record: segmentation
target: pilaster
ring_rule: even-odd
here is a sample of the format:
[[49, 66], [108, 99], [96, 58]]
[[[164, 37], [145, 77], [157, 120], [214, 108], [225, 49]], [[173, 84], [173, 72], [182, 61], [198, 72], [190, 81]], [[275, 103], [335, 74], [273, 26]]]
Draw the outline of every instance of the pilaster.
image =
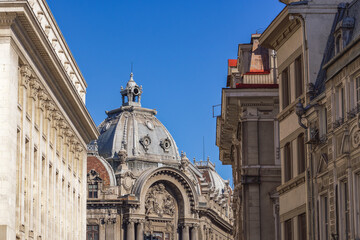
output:
[[[0, 171], [0, 226], [0, 239], [8, 240], [15, 239], [16, 200], [16, 172], [17, 126], [16, 117], [18, 89], [18, 57], [11, 45], [9, 39], [0, 37], [0, 50], [1, 54], [0, 59], [0, 123], [0, 156], [1, 154], [0, 162], [1, 166]], [[14, 21], [12, 17], [8, 18], [8, 14], [0, 14], [0, 25], [10, 24]]]

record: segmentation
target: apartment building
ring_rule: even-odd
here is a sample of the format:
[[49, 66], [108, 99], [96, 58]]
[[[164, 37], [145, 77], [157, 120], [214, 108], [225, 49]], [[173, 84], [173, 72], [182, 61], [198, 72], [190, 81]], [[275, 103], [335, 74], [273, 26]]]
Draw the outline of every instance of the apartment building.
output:
[[[340, 181], [335, 175], [344, 176], [336, 172], [342, 164], [334, 162], [336, 154], [342, 151], [348, 152], [347, 145], [336, 146], [336, 138], [338, 144], [348, 137], [348, 129], [341, 127], [346, 119], [346, 115], [353, 105], [348, 102], [345, 109], [345, 99], [356, 96], [355, 92], [350, 93], [356, 84], [353, 79], [355, 70], [345, 79], [335, 74], [347, 72], [346, 61], [338, 57], [341, 51], [346, 51], [348, 42], [354, 42], [355, 30], [351, 30], [351, 22], [341, 21], [346, 14], [355, 16], [358, 10], [349, 10], [357, 8], [357, 1], [316, 0], [308, 1], [284, 1], [286, 5], [282, 11], [273, 21], [261, 36], [260, 45], [276, 50], [277, 56], [280, 103], [280, 112], [277, 117], [279, 121], [280, 131], [280, 144], [282, 181], [278, 189], [280, 205], [281, 239], [355, 239], [356, 225], [353, 220], [358, 212], [354, 212], [351, 219], [350, 204], [356, 205], [349, 200], [355, 195], [349, 195], [350, 189], [356, 190], [350, 183], [347, 177]], [[342, 167], [347, 166], [343, 170], [350, 176], [349, 166], [354, 165], [350, 159], [344, 158]], [[342, 78], [343, 84], [336, 82], [335, 78]], [[353, 54], [360, 53], [352, 49]], [[354, 59], [348, 59], [348, 65]], [[334, 73], [334, 66], [338, 67]], [[348, 87], [344, 88], [347, 83]]]
[[220, 158], [223, 164], [232, 165], [234, 186], [233, 198], [234, 234], [234, 240], [251, 239], [255, 240], [266, 239], [279, 239], [278, 195], [275, 188], [280, 185], [281, 176], [280, 167], [280, 157], [278, 153], [278, 122], [276, 118], [278, 111], [278, 85], [276, 81], [276, 56], [275, 52], [259, 45], [260, 34], [252, 34], [250, 43], [238, 45], [238, 58], [228, 60], [228, 73], [226, 87], [222, 91], [221, 116], [217, 117], [216, 144], [219, 148]]

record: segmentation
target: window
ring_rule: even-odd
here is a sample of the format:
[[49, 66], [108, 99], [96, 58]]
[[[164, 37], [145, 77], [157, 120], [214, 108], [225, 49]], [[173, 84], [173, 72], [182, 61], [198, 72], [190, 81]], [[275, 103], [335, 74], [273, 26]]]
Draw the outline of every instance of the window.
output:
[[337, 122], [338, 120], [341, 125], [343, 123], [343, 119], [345, 115], [345, 100], [344, 87], [342, 86], [340, 87], [338, 87], [336, 93], [336, 112]]
[[292, 166], [291, 151], [291, 147], [289, 141], [284, 147], [284, 158], [285, 182], [290, 180], [292, 177]]
[[88, 197], [91, 198], [98, 198], [98, 184], [96, 183], [94, 184], [89, 184], [88, 187]]
[[322, 195], [320, 198], [320, 211], [319, 218], [320, 230], [319, 228], [320, 238], [322, 240], [329, 240], [329, 225], [328, 206], [328, 199], [327, 195]]
[[284, 226], [285, 240], [292, 240], [293, 238], [292, 220], [290, 219], [284, 222]]
[[357, 107], [360, 106], [360, 77], [357, 77], [355, 81], [356, 83], [355, 90], [356, 88], [356, 105]]
[[338, 34], [336, 38], [335, 45], [335, 54], [337, 54], [342, 50], [341, 47], [342, 49], [341, 42], [341, 34]]
[[306, 161], [305, 154], [305, 146], [304, 135], [303, 133], [299, 135], [297, 139], [298, 153], [298, 174], [303, 173], [305, 170]]
[[327, 108], [324, 107], [320, 109], [319, 122], [320, 138], [320, 140], [322, 140], [326, 139], [327, 131]]
[[303, 94], [303, 84], [304, 86], [303, 77], [302, 58], [300, 55], [295, 61], [295, 84], [296, 88], [295, 90], [296, 94], [296, 98]]
[[86, 240], [99, 240], [99, 226], [97, 225], [87, 225], [87, 236]]
[[282, 71], [281, 77], [282, 85], [282, 107], [283, 109], [287, 107], [290, 103], [290, 92], [289, 75], [288, 68], [286, 68], [286, 69]]
[[304, 213], [298, 216], [298, 239], [300, 240], [304, 240], [308, 239], [306, 237], [307, 233], [306, 220], [306, 214]]
[[[360, 173], [357, 173], [355, 176], [355, 202], [354, 206], [355, 212], [355, 226], [360, 226]], [[359, 239], [360, 237], [360, 228], [356, 228], [357, 233], [356, 234]]]
[[154, 232], [153, 235], [153, 239], [161, 240], [165, 239], [163, 237], [163, 233], [161, 232]]
[[350, 239], [350, 228], [349, 203], [348, 189], [348, 185], [347, 181], [343, 181], [340, 185], [340, 210], [339, 215], [340, 215], [341, 235], [341, 239], [347, 240]]

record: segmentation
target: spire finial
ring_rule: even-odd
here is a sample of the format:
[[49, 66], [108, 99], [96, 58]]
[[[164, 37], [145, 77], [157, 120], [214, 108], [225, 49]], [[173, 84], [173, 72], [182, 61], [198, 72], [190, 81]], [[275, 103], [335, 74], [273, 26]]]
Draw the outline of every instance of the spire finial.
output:
[[139, 87], [136, 83], [133, 78], [133, 72], [131, 72], [129, 81], [128, 81], [125, 89], [123, 88], [122, 87], [120, 92], [122, 96], [122, 100], [123, 106], [141, 106], [141, 101], [142, 87]]

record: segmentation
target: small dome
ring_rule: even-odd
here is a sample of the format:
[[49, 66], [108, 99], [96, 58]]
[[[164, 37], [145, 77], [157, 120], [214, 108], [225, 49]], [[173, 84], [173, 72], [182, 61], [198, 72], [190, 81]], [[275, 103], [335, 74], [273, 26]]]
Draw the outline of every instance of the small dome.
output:
[[[143, 162], [154, 162], [168, 164], [179, 164], [180, 158], [176, 144], [171, 135], [162, 123], [155, 117], [157, 111], [141, 107], [140, 102], [142, 91], [140, 87], [133, 81], [133, 74], [131, 74], [126, 89], [122, 89], [123, 104], [120, 108], [107, 112], [108, 117], [98, 126], [100, 135], [97, 141], [99, 155], [107, 159], [112, 158], [116, 158], [120, 150], [126, 150], [128, 160], [139, 160]], [[128, 103], [124, 101], [125, 97], [129, 99]], [[133, 91], [139, 88], [139, 92]], [[133, 98], [135, 94], [137, 98]]]

